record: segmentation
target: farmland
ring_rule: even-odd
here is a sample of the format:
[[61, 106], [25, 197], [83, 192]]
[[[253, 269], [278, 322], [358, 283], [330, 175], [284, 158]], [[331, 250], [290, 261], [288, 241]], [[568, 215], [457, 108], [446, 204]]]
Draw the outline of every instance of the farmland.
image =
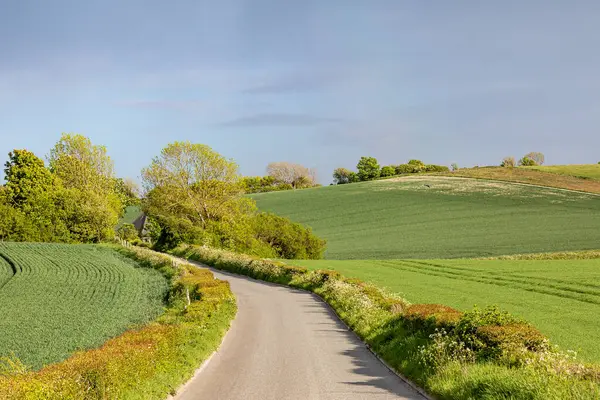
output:
[[312, 227], [315, 233], [328, 241], [326, 259], [394, 259], [417, 258], [421, 259], [483, 257], [507, 254], [596, 249], [600, 242], [600, 196], [541, 187], [475, 179], [423, 175], [329, 187], [252, 195], [261, 210], [273, 212]]
[[288, 263], [313, 269], [334, 269], [349, 277], [354, 277], [376, 284], [400, 295], [415, 303], [440, 303], [464, 310], [470, 309], [475, 303], [481, 307], [494, 304], [532, 323], [564, 349], [578, 350], [584, 360], [600, 362], [600, 348], [597, 343], [597, 334], [600, 330], [600, 321], [597, 317], [600, 312], [600, 259], [584, 260], [439, 260], [427, 261], [405, 260], [295, 260]]
[[572, 176], [587, 179], [600, 180], [600, 164], [581, 164], [577, 165], [559, 165], [543, 166], [521, 167], [528, 169], [545, 172], [558, 174], [568, 176]]
[[138, 267], [136, 263], [107, 248], [90, 245], [75, 245], [12, 243], [0, 243], [0, 333], [0, 356], [14, 355], [27, 365], [35, 369], [64, 359], [77, 350], [96, 347], [131, 327], [148, 322], [162, 313], [164, 299], [168, 286], [166, 279], [157, 271]]

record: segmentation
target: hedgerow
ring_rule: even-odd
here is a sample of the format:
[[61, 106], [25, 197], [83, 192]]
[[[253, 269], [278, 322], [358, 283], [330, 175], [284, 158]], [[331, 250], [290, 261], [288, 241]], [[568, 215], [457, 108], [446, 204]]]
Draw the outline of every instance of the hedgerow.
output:
[[17, 360], [7, 358], [0, 360], [0, 399], [163, 399], [191, 377], [196, 368], [216, 349], [236, 312], [235, 300], [229, 288], [228, 282], [216, 280], [210, 272], [184, 263], [175, 263], [169, 256], [140, 248], [112, 248], [137, 261], [144, 266], [158, 270], [171, 281], [167, 309], [157, 320], [141, 328], [128, 331], [122, 335], [108, 341], [100, 348], [76, 353], [67, 360], [44, 368], [36, 372], [30, 372]]
[[494, 307], [461, 312], [445, 305], [427, 304], [411, 304], [402, 298], [391, 295], [372, 285], [353, 279], [345, 278], [335, 271], [309, 271], [303, 268], [291, 267], [278, 262], [201, 246], [182, 245], [172, 251], [176, 255], [207, 264], [217, 268], [269, 281], [309, 290], [321, 296], [368, 346], [398, 372], [408, 377], [440, 399], [470, 399], [475, 398], [498, 399], [587, 399], [600, 397], [600, 373], [596, 366], [582, 364], [568, 354], [557, 350], [534, 326]]

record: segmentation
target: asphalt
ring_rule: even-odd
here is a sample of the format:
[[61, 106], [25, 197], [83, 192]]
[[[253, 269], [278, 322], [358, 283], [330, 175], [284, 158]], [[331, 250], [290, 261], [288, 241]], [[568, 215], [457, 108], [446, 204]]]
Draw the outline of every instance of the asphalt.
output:
[[331, 309], [313, 294], [218, 271], [213, 271], [217, 278], [229, 281], [238, 303], [238, 313], [219, 350], [186, 386], [182, 388], [175, 398], [179, 400], [205, 399], [210, 400], [284, 400], [417, 399], [425, 399], [382, 364], [352, 332], [348, 330]]

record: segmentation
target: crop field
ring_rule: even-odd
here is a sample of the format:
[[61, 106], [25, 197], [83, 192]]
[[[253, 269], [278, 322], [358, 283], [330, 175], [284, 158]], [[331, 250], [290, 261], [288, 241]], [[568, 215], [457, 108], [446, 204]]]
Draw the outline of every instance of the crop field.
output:
[[512, 168], [492, 167], [483, 167], [481, 168], [474, 168], [462, 169], [452, 172], [436, 174], [439, 175], [484, 179], [530, 184], [600, 194], [600, 179], [589, 179], [580, 178], [571, 174], [562, 174], [544, 171], [548, 167], [544, 167], [540, 170], [527, 167]]
[[164, 300], [168, 286], [166, 279], [157, 271], [138, 267], [136, 263], [109, 249], [90, 245], [33, 244], [29, 243], [0, 243], [0, 346], [0, 357], [14, 355], [27, 365], [35, 369], [64, 359], [77, 350], [98, 347], [110, 338], [120, 334], [131, 327], [148, 322], [162, 313]]
[[353, 277], [384, 287], [414, 303], [435, 303], [448, 305], [463, 310], [471, 309], [475, 303], [481, 307], [496, 305], [532, 323], [563, 349], [576, 350], [584, 360], [600, 362], [600, 347], [597, 342], [600, 325], [600, 259], [584, 260], [433, 260], [429, 261], [405, 260], [293, 260], [288, 263], [314, 269], [334, 269], [349, 277]]
[[600, 196], [542, 187], [476, 179], [420, 175], [346, 185], [252, 195], [260, 210], [273, 212], [312, 227], [316, 234], [328, 240], [326, 259], [398, 259], [415, 258], [420, 259], [481, 257], [523, 253], [597, 249], [600, 245]]
[[558, 165], [544, 166], [522, 167], [523, 168], [546, 172], [564, 175], [596, 180], [600, 180], [600, 164], [582, 164], [578, 165]]

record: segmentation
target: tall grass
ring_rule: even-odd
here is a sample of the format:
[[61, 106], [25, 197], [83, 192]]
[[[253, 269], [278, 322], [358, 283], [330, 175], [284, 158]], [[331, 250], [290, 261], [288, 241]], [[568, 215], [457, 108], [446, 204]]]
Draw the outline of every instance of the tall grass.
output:
[[554, 349], [546, 338], [531, 325], [493, 307], [483, 310], [476, 309], [463, 313], [446, 306], [431, 304], [411, 304], [400, 297], [391, 295], [378, 288], [355, 279], [347, 279], [334, 271], [309, 271], [303, 268], [287, 266], [281, 263], [209, 248], [185, 245], [174, 250], [174, 254], [204, 263], [221, 269], [312, 291], [318, 294], [334, 308], [338, 314], [369, 346], [395, 369], [410, 378], [440, 399], [471, 399], [475, 398], [498, 399], [590, 399], [600, 397], [600, 374], [594, 366], [584, 365]]

